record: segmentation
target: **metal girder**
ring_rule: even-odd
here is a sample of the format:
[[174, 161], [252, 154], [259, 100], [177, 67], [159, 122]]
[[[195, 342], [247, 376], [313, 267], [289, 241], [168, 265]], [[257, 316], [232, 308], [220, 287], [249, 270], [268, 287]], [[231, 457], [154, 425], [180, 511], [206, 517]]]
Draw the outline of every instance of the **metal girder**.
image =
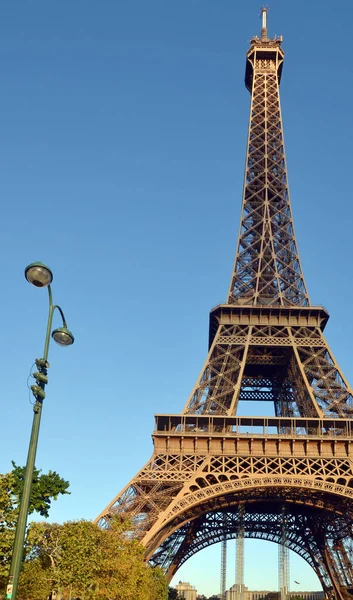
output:
[[[353, 417], [353, 394], [330, 350], [319, 326], [305, 326], [305, 333], [300, 327], [289, 325], [290, 317], [287, 318], [287, 326], [282, 326], [276, 336], [267, 333], [272, 329], [265, 325], [242, 324], [242, 335], [230, 335], [229, 326], [222, 323], [223, 315], [220, 315], [218, 330], [197, 383], [183, 411], [192, 414], [235, 414], [239, 401], [253, 400], [273, 402], [276, 406], [276, 415]], [[250, 321], [248, 314], [244, 317], [234, 308], [228, 319]], [[285, 321], [285, 308], [281, 317]], [[301, 336], [296, 335], [301, 330]]]
[[290, 584], [289, 572], [290, 568], [289, 563], [289, 549], [287, 545], [287, 533], [289, 528], [288, 517], [286, 513], [286, 508], [283, 504], [282, 508], [281, 521], [281, 538], [278, 550], [278, 572], [280, 600], [287, 600], [289, 597], [289, 582]]
[[221, 600], [225, 600], [226, 596], [226, 589], [227, 567], [227, 541], [226, 537], [222, 540], [221, 547], [221, 566], [220, 589], [220, 598]]

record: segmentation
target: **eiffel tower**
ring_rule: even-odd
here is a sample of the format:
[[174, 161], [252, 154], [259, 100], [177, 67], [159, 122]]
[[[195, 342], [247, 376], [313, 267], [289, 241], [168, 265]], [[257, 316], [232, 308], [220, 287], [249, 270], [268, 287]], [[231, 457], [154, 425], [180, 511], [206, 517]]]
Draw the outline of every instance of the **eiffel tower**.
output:
[[[211, 310], [209, 328], [209, 352], [197, 382], [180, 414], [156, 414], [153, 436], [154, 450], [151, 459], [96, 519], [101, 527], [108, 527], [112, 515], [130, 518], [134, 534], [144, 546], [146, 560], [165, 569], [169, 580], [187, 559], [209, 545], [236, 537], [240, 527], [244, 536], [282, 543], [285, 528], [285, 545], [305, 559], [316, 573], [328, 598], [343, 600], [353, 595], [353, 510], [352, 391], [337, 364], [323, 334], [329, 315], [323, 307], [311, 305], [303, 275], [294, 231], [288, 185], [279, 92], [284, 56], [281, 37], [268, 38], [266, 9], [262, 9], [262, 34], [252, 38], [246, 58], [245, 84], [251, 95], [251, 103], [241, 221], [237, 250], [227, 301]], [[237, 414], [239, 402], [273, 403], [273, 416], [241, 416]]]

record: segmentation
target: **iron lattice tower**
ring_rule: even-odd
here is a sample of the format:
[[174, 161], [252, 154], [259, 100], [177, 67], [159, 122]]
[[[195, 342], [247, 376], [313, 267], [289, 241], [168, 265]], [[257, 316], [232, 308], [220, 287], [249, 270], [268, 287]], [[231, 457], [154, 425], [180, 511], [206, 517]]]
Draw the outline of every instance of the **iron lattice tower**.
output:
[[[351, 561], [353, 510], [353, 467], [351, 446], [353, 406], [352, 391], [336, 363], [323, 334], [329, 315], [323, 307], [311, 305], [302, 273], [294, 230], [288, 186], [279, 90], [284, 56], [280, 38], [268, 38], [265, 12], [264, 8], [261, 36], [252, 38], [246, 60], [245, 84], [251, 95], [251, 103], [242, 212], [237, 252], [227, 301], [210, 312], [209, 353], [199, 378], [181, 414], [158, 414], [153, 434], [154, 450], [152, 458], [96, 519], [102, 527], [108, 527], [112, 514], [131, 518], [134, 534], [144, 544], [146, 560], [163, 567], [170, 578], [187, 559], [208, 545], [236, 537], [239, 529], [239, 505], [244, 506], [242, 525], [244, 536], [274, 541], [281, 545], [283, 538], [283, 506], [286, 514], [285, 545], [303, 557], [314, 569], [326, 592], [341, 600], [351, 596], [353, 585], [353, 573]], [[244, 417], [237, 414], [239, 401], [271, 402], [274, 408], [272, 417]]]

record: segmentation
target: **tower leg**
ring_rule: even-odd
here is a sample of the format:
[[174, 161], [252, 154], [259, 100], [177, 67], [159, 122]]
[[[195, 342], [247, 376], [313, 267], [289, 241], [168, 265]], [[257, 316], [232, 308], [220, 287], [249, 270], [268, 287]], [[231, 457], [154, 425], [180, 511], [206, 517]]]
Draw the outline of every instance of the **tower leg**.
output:
[[221, 600], [225, 600], [226, 596], [226, 585], [227, 563], [227, 542], [226, 538], [222, 541], [221, 548], [221, 571], [220, 592], [220, 596]]

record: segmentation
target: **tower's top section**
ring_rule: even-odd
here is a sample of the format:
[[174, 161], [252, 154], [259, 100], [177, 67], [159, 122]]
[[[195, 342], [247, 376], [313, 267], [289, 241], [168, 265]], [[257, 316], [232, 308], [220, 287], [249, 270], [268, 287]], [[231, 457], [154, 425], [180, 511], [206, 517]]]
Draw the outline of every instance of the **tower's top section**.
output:
[[267, 9], [263, 8], [261, 14], [262, 19], [261, 36], [252, 37], [246, 59], [245, 84], [251, 95], [251, 104], [241, 223], [236, 258], [228, 296], [228, 304], [247, 306], [306, 306], [310, 304], [301, 268], [295, 235], [290, 203], [279, 92], [279, 86], [284, 55], [281, 45], [282, 37], [269, 38], [267, 27]]
[[276, 65], [278, 77], [278, 83], [280, 83], [284, 56], [281, 46], [282, 40], [282, 36], [272, 38], [268, 37], [267, 18], [268, 9], [266, 7], [262, 7], [261, 12], [262, 25], [261, 30], [261, 37], [255, 36], [250, 40], [250, 48], [247, 54], [246, 70], [245, 75], [245, 84], [248, 90], [251, 92], [253, 79], [253, 70], [256, 59], [258, 61], [263, 60], [270, 61]]
[[263, 40], [267, 39], [267, 11], [268, 9], [264, 7], [261, 8], [262, 17], [262, 21], [261, 38]]

